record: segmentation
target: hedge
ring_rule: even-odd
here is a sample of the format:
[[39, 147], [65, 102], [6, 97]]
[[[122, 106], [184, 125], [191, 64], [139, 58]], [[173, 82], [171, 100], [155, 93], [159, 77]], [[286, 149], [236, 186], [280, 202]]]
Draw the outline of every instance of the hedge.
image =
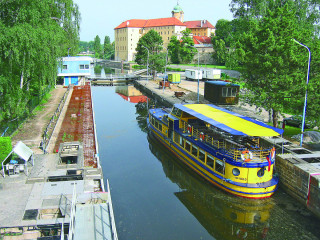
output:
[[12, 150], [11, 137], [0, 137], [0, 162], [2, 163], [3, 161]]

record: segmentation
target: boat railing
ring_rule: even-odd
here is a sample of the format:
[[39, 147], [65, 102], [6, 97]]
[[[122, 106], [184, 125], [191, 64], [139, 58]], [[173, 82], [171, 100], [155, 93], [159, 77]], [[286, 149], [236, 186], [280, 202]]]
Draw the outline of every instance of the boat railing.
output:
[[[202, 141], [224, 152], [224, 154], [230, 157], [236, 161], [242, 161], [246, 157], [243, 153], [249, 149], [243, 145], [240, 144], [229, 139], [222, 139], [221, 136], [213, 135], [213, 133], [209, 133], [205, 126], [203, 127], [196, 127], [189, 124], [181, 120], [181, 124], [180, 126], [182, 131], [190, 135], [197, 140]], [[265, 161], [266, 157], [270, 155], [270, 150], [261, 148], [255, 148], [250, 150], [252, 157], [251, 161], [259, 162], [260, 161]]]

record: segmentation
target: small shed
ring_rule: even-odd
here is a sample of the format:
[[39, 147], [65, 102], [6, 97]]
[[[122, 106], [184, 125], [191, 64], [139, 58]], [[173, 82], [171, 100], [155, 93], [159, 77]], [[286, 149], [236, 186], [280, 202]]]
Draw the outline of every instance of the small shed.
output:
[[[24, 142], [19, 141], [15, 146], [13, 149], [7, 156], [2, 163], [2, 170], [4, 178], [5, 176], [5, 170], [10, 171], [12, 166], [13, 173], [14, 172], [15, 172], [18, 167], [19, 172], [21, 170], [22, 170], [26, 172], [27, 175], [28, 173], [27, 163], [31, 158], [31, 164], [34, 165], [33, 152], [30, 148], [23, 143]], [[18, 155], [23, 161], [22, 165], [21, 163], [20, 163], [16, 160], [11, 160], [9, 164], [4, 165], [9, 157], [13, 154], [11, 153], [14, 153]]]
[[231, 83], [230, 82], [220, 81], [209, 81], [205, 82], [204, 94], [204, 98], [209, 101], [216, 104], [228, 104], [232, 105], [233, 104], [237, 104], [239, 100], [239, 95], [240, 85]]
[[169, 73], [168, 76], [168, 81], [171, 83], [180, 83], [181, 81], [181, 77], [179, 73]]

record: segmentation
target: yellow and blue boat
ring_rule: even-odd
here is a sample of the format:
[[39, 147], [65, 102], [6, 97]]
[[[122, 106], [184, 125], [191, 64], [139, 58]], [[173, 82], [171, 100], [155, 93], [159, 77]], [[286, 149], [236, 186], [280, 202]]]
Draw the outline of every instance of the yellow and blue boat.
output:
[[149, 110], [148, 119], [148, 126], [154, 136], [188, 166], [194, 171], [211, 183], [232, 194], [243, 197], [256, 199], [270, 197], [276, 190], [278, 182], [278, 178], [273, 175], [273, 171], [275, 162], [275, 148], [264, 147], [260, 137], [268, 137], [277, 136], [283, 133], [283, 130], [272, 127], [263, 123], [232, 112], [220, 107], [210, 104], [175, 104], [172, 110], [161, 108], [154, 108]]

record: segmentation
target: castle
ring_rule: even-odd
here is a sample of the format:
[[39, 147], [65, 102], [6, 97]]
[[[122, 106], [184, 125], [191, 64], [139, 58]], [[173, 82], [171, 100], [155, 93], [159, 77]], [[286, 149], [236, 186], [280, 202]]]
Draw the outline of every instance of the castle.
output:
[[178, 2], [172, 11], [172, 17], [168, 18], [150, 19], [146, 20], [140, 19], [133, 19], [125, 21], [115, 28], [115, 60], [122, 61], [134, 61], [136, 52], [137, 43], [141, 37], [152, 29], [156, 31], [162, 38], [164, 47], [167, 47], [172, 36], [176, 36], [179, 40], [182, 36], [182, 31], [186, 30], [187, 28], [191, 30], [195, 46], [200, 52], [204, 53], [212, 50], [211, 39], [211, 35], [215, 33], [215, 28], [208, 20], [188, 21], [184, 22], [184, 13]]

